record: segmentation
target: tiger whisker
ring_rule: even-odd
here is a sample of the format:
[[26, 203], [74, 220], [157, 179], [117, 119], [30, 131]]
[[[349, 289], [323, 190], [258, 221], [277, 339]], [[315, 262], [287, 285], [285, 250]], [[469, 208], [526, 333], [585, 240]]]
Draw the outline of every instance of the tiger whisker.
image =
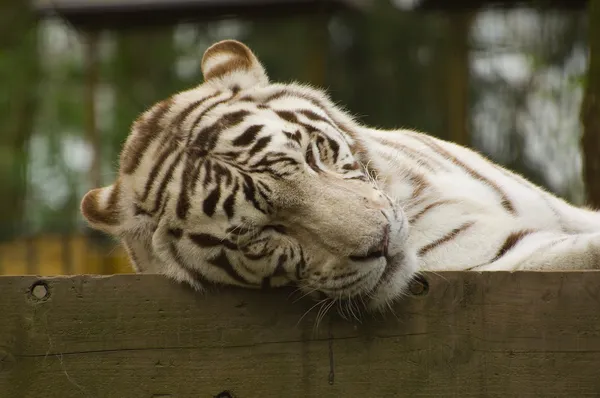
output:
[[329, 300], [329, 298], [326, 298], [319, 301], [308, 309], [300, 318], [296, 324], [296, 326], [298, 326], [304, 317], [313, 309], [324, 302], [325, 301]]
[[318, 329], [321, 322], [324, 318], [327, 313], [335, 304], [336, 300], [331, 298], [329, 303], [324, 303], [321, 307], [317, 316], [316, 322], [314, 327], [313, 328], [313, 333], [316, 334], [318, 333]]
[[305, 297], [319, 290], [318, 288], [312, 288], [312, 289], [306, 292], [301, 296], [297, 299], [292, 302], [295, 303], [299, 301]]

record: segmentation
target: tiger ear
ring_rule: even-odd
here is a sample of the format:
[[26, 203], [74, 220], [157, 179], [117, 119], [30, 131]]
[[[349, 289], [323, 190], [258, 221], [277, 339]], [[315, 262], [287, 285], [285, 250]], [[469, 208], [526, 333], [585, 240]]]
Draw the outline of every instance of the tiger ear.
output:
[[114, 184], [106, 187], [90, 190], [83, 198], [80, 206], [80, 210], [83, 216], [92, 228], [114, 235], [116, 235], [122, 222], [119, 209], [120, 187], [118, 181]]
[[248, 47], [242, 43], [234, 40], [225, 40], [216, 43], [207, 49], [204, 54], [201, 66], [205, 82], [209, 82], [217, 85], [223, 88], [227, 88], [236, 91], [256, 86], [263, 86], [268, 84], [268, 78], [265, 70], [256, 57]]

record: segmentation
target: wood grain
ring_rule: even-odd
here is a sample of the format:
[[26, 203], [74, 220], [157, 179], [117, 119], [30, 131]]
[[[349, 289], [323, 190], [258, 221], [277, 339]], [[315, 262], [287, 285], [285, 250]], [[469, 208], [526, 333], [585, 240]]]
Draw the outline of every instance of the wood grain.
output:
[[[240, 398], [255, 397], [571, 397], [600, 396], [600, 271], [582, 272], [496, 272], [492, 273], [452, 272], [425, 275], [430, 285], [427, 295], [408, 297], [394, 306], [395, 315], [365, 317], [361, 322], [344, 320], [335, 315], [327, 316], [315, 330], [316, 309], [298, 321], [313, 304], [310, 300], [295, 301], [291, 290], [253, 291], [226, 289], [203, 296], [157, 275], [79, 276], [40, 279], [32, 276], [0, 277], [0, 398], [47, 397], [75, 397], [156, 398], [229, 396]], [[41, 281], [47, 285], [49, 294], [43, 298], [43, 287], [31, 294], [32, 286]]]

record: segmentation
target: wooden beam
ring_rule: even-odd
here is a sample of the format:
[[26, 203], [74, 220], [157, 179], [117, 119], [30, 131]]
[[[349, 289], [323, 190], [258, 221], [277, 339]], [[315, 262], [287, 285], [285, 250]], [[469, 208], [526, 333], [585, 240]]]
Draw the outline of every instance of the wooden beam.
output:
[[583, 178], [586, 190], [586, 204], [597, 209], [600, 204], [600, 160], [599, 156], [600, 146], [600, 27], [600, 1], [590, 2], [588, 13], [589, 38], [588, 65], [583, 99], [580, 111], [580, 118], [583, 131], [581, 138], [581, 148], [583, 156]]
[[230, 289], [203, 295], [156, 275], [84, 276], [51, 278], [21, 277], [0, 277], [0, 395], [7, 398], [38, 397], [241, 397], [416, 397], [545, 396], [576, 397], [600, 395], [600, 272], [497, 272], [493, 273], [455, 272], [424, 274], [430, 287], [424, 295], [408, 297], [394, 306], [395, 316], [366, 316], [360, 324], [328, 315], [315, 330], [316, 308], [301, 318], [313, 304], [310, 300], [295, 301], [289, 290], [253, 291]]
[[293, 16], [300, 14], [322, 13], [324, 9], [329, 12], [340, 9], [358, 9], [364, 1], [360, 0], [34, 0], [33, 6], [40, 17], [58, 17], [65, 18], [78, 28], [89, 29], [96, 29], [113, 28], [120, 29], [147, 26], [168, 25], [185, 22], [194, 22], [235, 17], [254, 18]]
[[427, 11], [455, 11], [474, 10], [482, 8], [489, 8], [491, 7], [499, 9], [522, 8], [550, 9], [585, 10], [587, 3], [591, 0], [465, 0], [459, 1], [437, 0], [416, 0], [415, 9]]

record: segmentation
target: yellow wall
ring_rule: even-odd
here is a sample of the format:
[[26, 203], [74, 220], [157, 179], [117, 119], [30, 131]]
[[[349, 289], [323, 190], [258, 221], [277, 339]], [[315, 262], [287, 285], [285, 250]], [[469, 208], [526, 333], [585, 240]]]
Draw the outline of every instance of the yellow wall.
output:
[[[46, 275], [83, 274], [102, 274], [125, 273], [133, 272], [126, 254], [122, 247], [116, 243], [110, 246], [101, 246], [96, 244], [84, 235], [72, 235], [68, 237], [68, 245], [64, 243], [64, 236], [58, 235], [41, 235], [29, 239], [22, 239], [6, 242], [0, 244], [0, 274], [7, 275], [16, 275], [33, 274]], [[69, 273], [64, 262], [63, 247], [67, 246], [71, 258], [72, 269]], [[34, 268], [30, 273], [27, 267], [27, 250], [32, 250], [35, 261]]]

